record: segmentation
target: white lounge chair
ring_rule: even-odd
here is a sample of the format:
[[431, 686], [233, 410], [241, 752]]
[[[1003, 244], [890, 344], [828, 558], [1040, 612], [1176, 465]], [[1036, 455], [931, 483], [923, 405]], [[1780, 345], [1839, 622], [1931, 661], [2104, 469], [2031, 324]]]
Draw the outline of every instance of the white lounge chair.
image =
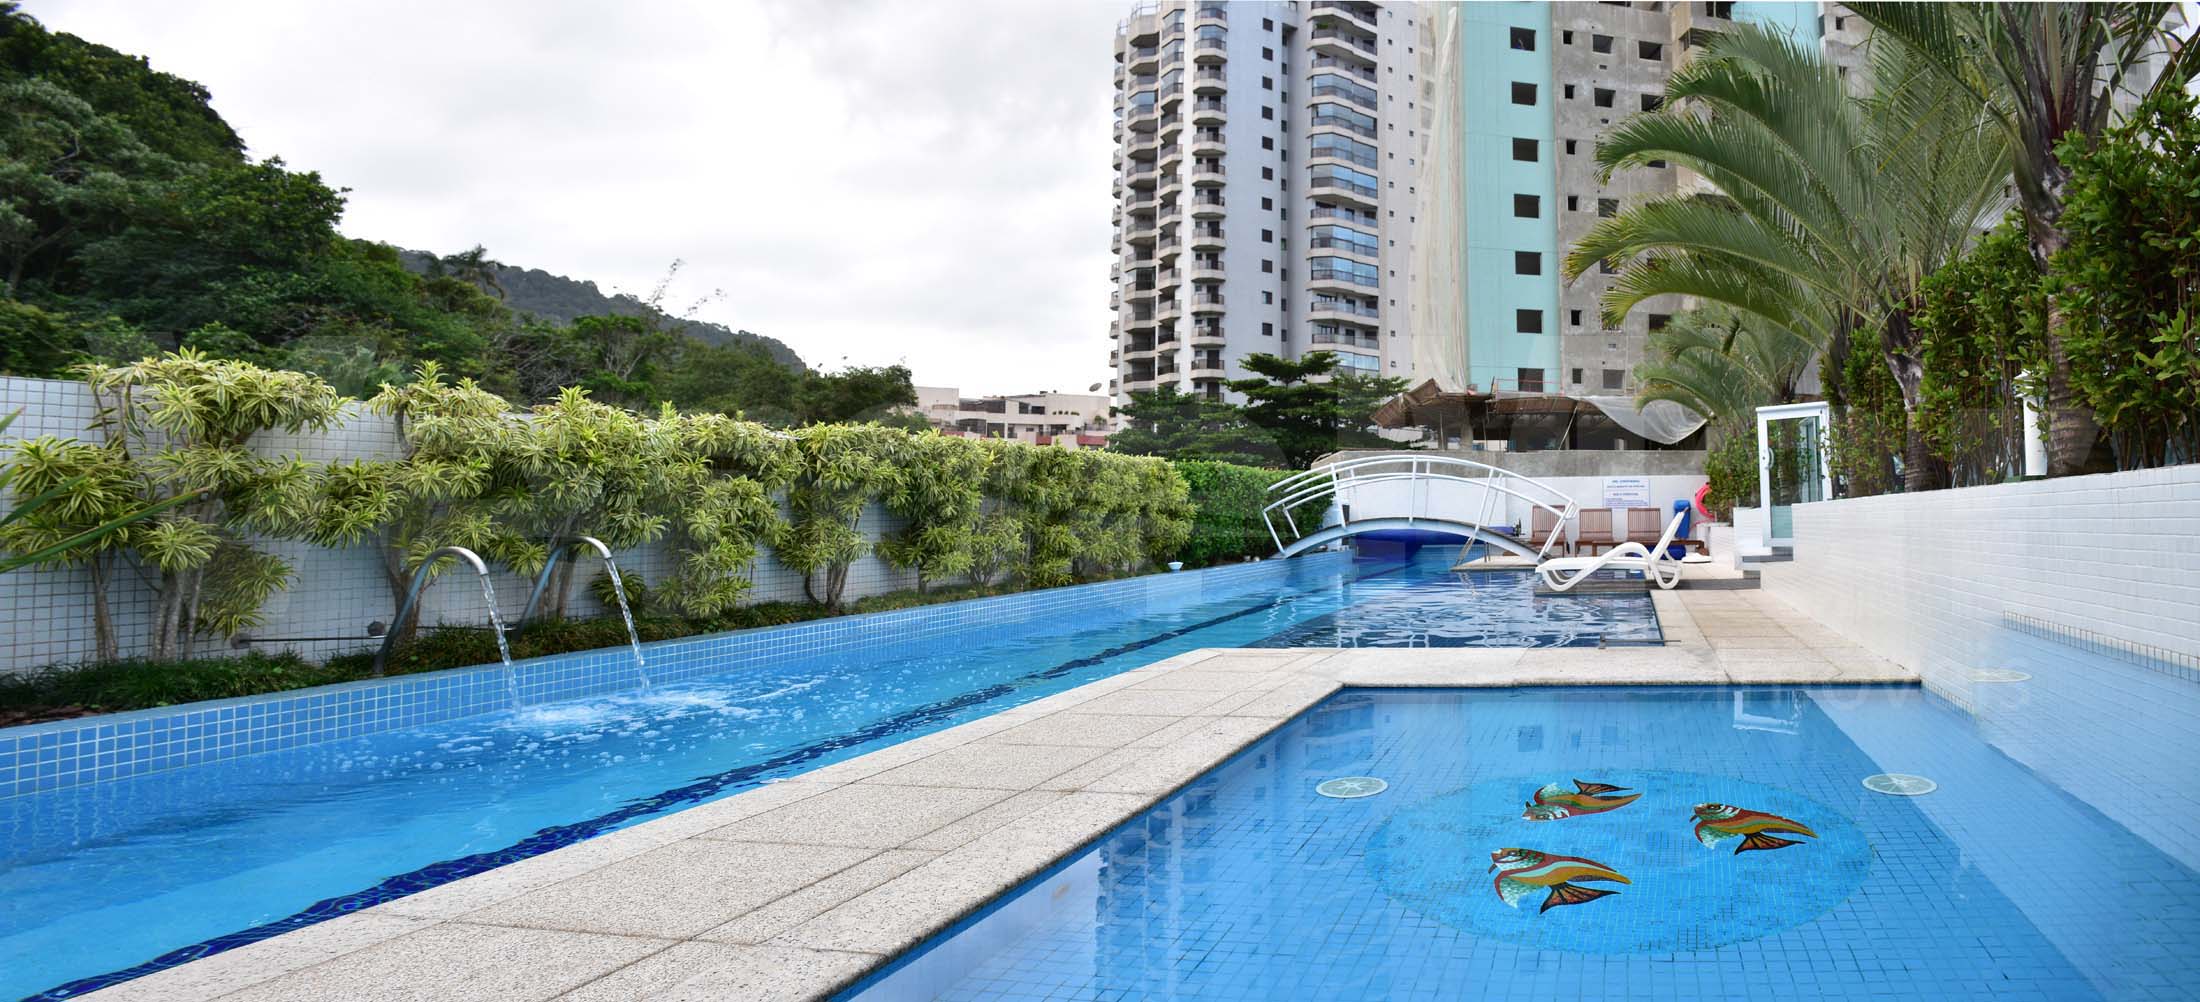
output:
[[1690, 562], [1688, 557], [1676, 558], [1669, 555], [1678, 532], [1687, 512], [1676, 512], [1654, 547], [1646, 549], [1641, 542], [1624, 542], [1602, 555], [1555, 558], [1544, 560], [1535, 568], [1551, 591], [1567, 591], [1600, 570], [1640, 570], [1649, 581], [1662, 589], [1671, 589], [1681, 581], [1683, 562]]

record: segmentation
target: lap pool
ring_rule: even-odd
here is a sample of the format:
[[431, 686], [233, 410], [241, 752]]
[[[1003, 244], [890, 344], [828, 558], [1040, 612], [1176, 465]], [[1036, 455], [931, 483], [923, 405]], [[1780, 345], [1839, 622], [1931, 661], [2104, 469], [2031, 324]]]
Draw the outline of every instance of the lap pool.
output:
[[[1558, 646], [1655, 640], [1658, 628], [1648, 598], [1637, 596], [1534, 597], [1529, 575], [1491, 575], [1462, 581], [1448, 571], [1453, 553], [1431, 549], [1415, 560], [1316, 558], [1252, 575], [1235, 568], [1091, 587], [1176, 589], [1001, 627], [988, 621], [989, 599], [957, 604], [955, 627], [915, 643], [855, 616], [837, 628], [880, 633], [813, 649], [798, 645], [734, 669], [711, 669], [652, 688], [569, 698], [96, 781], [49, 784], [52, 743], [81, 723], [0, 730], [0, 750], [16, 749], [0, 776], [20, 792], [0, 802], [0, 998], [66, 998], [278, 934], [1206, 646]], [[537, 693], [561, 666], [522, 667], [516, 690]], [[755, 632], [684, 644], [689, 649], [753, 643]], [[1205, 572], [1236, 584], [1206, 588], [1181, 585]]]
[[[1154, 807], [840, 996], [841, 1002], [1032, 1000], [1329, 1000], [1826, 998], [2189, 999], [2200, 993], [2200, 880], [2185, 864], [2013, 756], [2039, 752], [2036, 732], [2009, 749], [1973, 716], [1916, 687], [1343, 690]], [[1890, 771], [1924, 775], [1940, 785], [1924, 797], [1874, 793], [1863, 780]], [[1585, 809], [1557, 820], [1529, 820], [1526, 804], [1553, 783], [1544, 800], [1574, 799]], [[2134, 816], [2191, 821], [2192, 807], [2155, 799]], [[2091, 664], [2094, 684], [2134, 681], [2134, 669]]]

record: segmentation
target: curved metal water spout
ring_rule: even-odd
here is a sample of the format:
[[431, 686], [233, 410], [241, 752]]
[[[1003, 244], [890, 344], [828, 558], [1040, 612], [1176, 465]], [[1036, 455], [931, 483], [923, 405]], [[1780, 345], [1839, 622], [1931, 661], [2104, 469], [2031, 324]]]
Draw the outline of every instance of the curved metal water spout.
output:
[[407, 593], [388, 629], [373, 662], [372, 674], [377, 677], [384, 676], [387, 659], [410, 614], [414, 611], [418, 597], [427, 582], [430, 571], [438, 558], [445, 555], [456, 556], [471, 564], [478, 576], [488, 610], [492, 630], [506, 674], [506, 685], [517, 705], [516, 687], [511, 678], [511, 659], [493, 588], [485, 562], [478, 554], [464, 547], [448, 546], [431, 552], [423, 560], [414, 575]]
[[619, 570], [610, 548], [600, 540], [592, 536], [579, 535], [553, 542], [541, 571], [515, 628], [525, 627], [545, 592], [557, 563], [576, 544], [586, 544], [597, 552], [605, 565], [629, 638], [641, 686], [646, 689], [649, 685], [646, 664]]

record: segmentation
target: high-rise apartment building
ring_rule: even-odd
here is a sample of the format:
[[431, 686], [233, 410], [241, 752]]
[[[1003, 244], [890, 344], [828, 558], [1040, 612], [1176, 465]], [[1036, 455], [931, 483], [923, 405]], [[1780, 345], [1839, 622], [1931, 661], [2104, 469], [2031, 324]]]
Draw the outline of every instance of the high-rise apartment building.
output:
[[1412, 235], [1419, 120], [1415, 94], [1421, 12], [1436, 5], [1353, 2], [1233, 2], [1168, 0], [1138, 6], [1117, 32], [1116, 175], [1114, 397], [1165, 386], [1224, 398], [1223, 380], [1245, 376], [1239, 361], [1252, 352], [1295, 357], [1312, 350], [1335, 350], [1350, 370], [1405, 376], [1413, 367], [1404, 283]]
[[1667, 79], [1709, 36], [1741, 19], [1768, 24], [1824, 51], [1861, 88], [1863, 23], [1838, 4], [1807, 2], [1634, 2], [1489, 3], [1425, 5], [1416, 34], [1418, 132], [1416, 194], [1409, 211], [1418, 243], [1408, 270], [1414, 378], [1432, 378], [1449, 390], [1560, 392], [1576, 395], [1632, 395], [1649, 334], [1683, 306], [1670, 296], [1649, 300], [1616, 325], [1605, 324], [1599, 303], [1615, 277], [1608, 265], [1564, 284], [1558, 275], [1566, 251], [1596, 223], [1641, 199], [1692, 189], [1699, 181], [1676, 168], [1652, 165], [1600, 179], [1594, 155], [1599, 139], [1630, 116], [1661, 106]]

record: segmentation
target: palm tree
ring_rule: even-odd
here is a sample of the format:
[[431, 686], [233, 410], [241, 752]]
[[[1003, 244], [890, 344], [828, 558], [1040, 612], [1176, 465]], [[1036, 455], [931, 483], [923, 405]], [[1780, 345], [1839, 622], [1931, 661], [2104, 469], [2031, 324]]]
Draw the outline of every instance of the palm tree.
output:
[[498, 271], [505, 266], [500, 262], [487, 257], [485, 246], [478, 244], [466, 251], [436, 259], [431, 264], [431, 275], [447, 274], [455, 279], [469, 283], [502, 301], [506, 294], [498, 277]]
[[[2069, 241], [2060, 219], [2071, 172], [2055, 153], [2058, 142], [2074, 135], [2089, 145], [2107, 125], [2120, 95], [2129, 95], [2150, 71], [2159, 71], [2150, 86], [2155, 91], [2182, 89], [2200, 69], [2200, 45], [2182, 44], [2170, 33], [2178, 3], [1869, 3], [1850, 4], [1882, 36], [1897, 39], [2001, 130], [2013, 153], [2014, 179], [2034, 260], [2051, 277], [2054, 257]], [[2046, 392], [2050, 426], [2050, 476], [2079, 472], [2088, 466], [2099, 432], [2071, 379], [2064, 338], [2067, 322], [2055, 297], [2049, 295], [2046, 334], [2049, 368]]]
[[[1785, 36], [1753, 24], [1740, 24], [1713, 39], [1693, 63], [1670, 78], [1665, 108], [1632, 118], [1599, 144], [1596, 156], [1606, 175], [1625, 167], [1666, 160], [1700, 174], [1716, 191], [1650, 200], [1598, 224], [1569, 254], [1564, 268], [1569, 279], [1604, 261], [1627, 262], [1603, 304], [1609, 324], [1652, 295], [1677, 294], [1731, 306], [1825, 351], [1874, 340], [1911, 413], [1921, 404], [1921, 336], [1910, 321], [1921, 281], [1960, 250], [1998, 210], [2009, 169], [2007, 139], [1956, 93], [1957, 86], [1928, 69], [1902, 45], [1875, 47], [1873, 95], [1852, 98], [1835, 69]], [[1942, 466], [1914, 431], [1904, 445], [1906, 485], [1917, 490], [1942, 486]]]
[[1816, 351], [1810, 342], [1792, 332], [1775, 329], [1760, 318], [1726, 306], [1714, 304], [1676, 314], [1664, 328], [1649, 334], [1649, 360], [1636, 367], [1635, 374], [1641, 385], [1638, 404], [1667, 400], [1684, 405], [1730, 434], [1745, 424], [1756, 407], [1796, 401], [1798, 386]]

